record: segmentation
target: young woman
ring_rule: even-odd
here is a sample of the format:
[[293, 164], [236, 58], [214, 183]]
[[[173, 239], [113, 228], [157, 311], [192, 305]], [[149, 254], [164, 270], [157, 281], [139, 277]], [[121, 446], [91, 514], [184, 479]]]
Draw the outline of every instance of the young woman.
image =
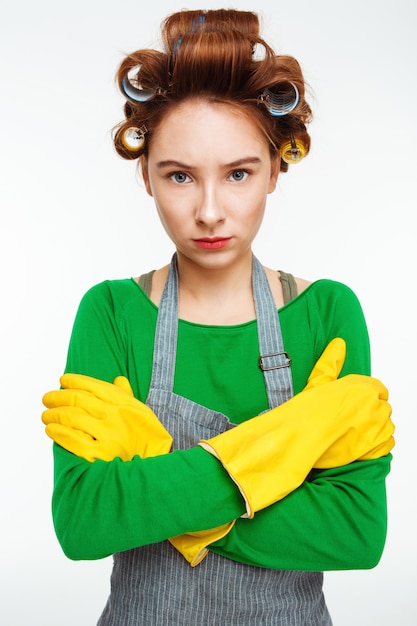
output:
[[292, 57], [277, 56], [260, 36], [257, 16], [247, 11], [183, 11], [168, 17], [163, 26], [164, 51], [139, 50], [122, 61], [117, 78], [126, 100], [125, 119], [115, 134], [115, 147], [123, 157], [139, 159], [147, 192], [153, 197], [160, 219], [176, 250], [170, 264], [135, 279], [102, 282], [83, 297], [74, 325], [61, 390], [46, 393], [44, 419], [48, 435], [54, 439], [55, 475], [53, 514], [57, 535], [65, 553], [72, 559], [96, 559], [114, 554], [111, 594], [98, 623], [102, 626], [151, 625], [331, 625], [322, 590], [322, 570], [370, 568], [379, 562], [386, 534], [385, 479], [390, 467], [393, 428], [385, 386], [370, 376], [369, 340], [360, 304], [348, 286], [328, 280], [309, 283], [263, 266], [252, 254], [252, 243], [262, 223], [267, 196], [275, 190], [278, 174], [308, 154], [310, 140], [305, 127], [310, 118], [300, 66]]

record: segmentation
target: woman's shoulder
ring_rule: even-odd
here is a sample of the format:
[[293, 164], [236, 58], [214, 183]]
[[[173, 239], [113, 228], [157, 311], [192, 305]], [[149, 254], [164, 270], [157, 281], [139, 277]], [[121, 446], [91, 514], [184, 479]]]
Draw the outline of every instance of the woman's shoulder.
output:
[[115, 312], [121, 312], [127, 308], [132, 303], [137, 303], [137, 301], [144, 297], [143, 291], [134, 278], [124, 278], [120, 279], [107, 279], [92, 286], [83, 294], [80, 304], [80, 308], [112, 309]]
[[298, 295], [300, 294], [312, 284], [312, 282], [308, 280], [298, 277], [294, 276], [294, 280], [296, 285]]
[[301, 295], [304, 291], [308, 290], [315, 294], [337, 293], [354, 295], [352, 289], [347, 285], [334, 279], [322, 278], [315, 280], [310, 280], [296, 276], [291, 273], [279, 270], [280, 281], [284, 284], [288, 284], [290, 288], [295, 294], [297, 296]]
[[344, 283], [333, 279], [326, 278], [322, 278], [312, 281], [296, 277], [293, 277], [297, 286], [297, 297], [287, 304], [296, 303], [302, 305], [313, 304], [321, 308], [332, 306], [352, 306], [355, 308], [360, 307], [358, 297], [351, 287]]
[[280, 270], [278, 273], [282, 285], [284, 290], [288, 290], [288, 292], [291, 296], [291, 299], [302, 293], [306, 289], [311, 285], [311, 281], [295, 276], [291, 273]]
[[113, 294], [129, 296], [139, 291], [137, 282], [132, 278], [123, 278], [119, 279], [107, 279], [95, 284], [88, 288], [83, 297], [89, 299], [98, 299], [102, 298], [105, 299]]
[[286, 301], [292, 300], [303, 293], [303, 292], [313, 287], [313, 293], [342, 292], [347, 291], [345, 292], [351, 291], [347, 285], [331, 279], [324, 278], [313, 281], [296, 276], [291, 273], [279, 270], [278, 273], [284, 292], [287, 292], [287, 296]]

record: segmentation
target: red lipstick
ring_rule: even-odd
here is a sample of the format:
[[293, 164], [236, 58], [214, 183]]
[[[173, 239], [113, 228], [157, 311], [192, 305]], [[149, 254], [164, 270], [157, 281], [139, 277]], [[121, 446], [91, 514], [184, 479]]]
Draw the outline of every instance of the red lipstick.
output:
[[226, 238], [222, 237], [214, 237], [210, 238], [205, 238], [193, 239], [194, 243], [201, 248], [209, 250], [217, 250], [225, 247], [230, 241], [231, 237]]

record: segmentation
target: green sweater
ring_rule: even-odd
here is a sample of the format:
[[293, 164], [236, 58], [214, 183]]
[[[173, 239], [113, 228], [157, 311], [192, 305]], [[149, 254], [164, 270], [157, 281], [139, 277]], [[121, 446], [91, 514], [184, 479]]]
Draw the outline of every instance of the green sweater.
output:
[[[57, 536], [66, 555], [73, 559], [98, 559], [117, 552], [164, 540], [185, 532], [213, 528], [234, 519], [238, 520], [229, 534], [211, 547], [214, 552], [247, 564], [277, 569], [318, 570], [366, 568], [375, 567], [381, 555], [386, 536], [386, 511], [385, 478], [389, 471], [391, 455], [374, 461], [363, 461], [334, 469], [314, 472], [314, 477], [281, 501], [256, 514], [253, 520], [239, 519], [245, 510], [239, 490], [215, 458], [199, 447], [147, 459], [136, 457], [127, 463], [120, 460], [87, 462], [54, 444], [55, 472], [53, 503], [53, 516]], [[157, 309], [133, 279], [104, 282], [92, 288], [81, 301], [70, 341], [66, 371], [88, 375], [112, 382], [117, 375], [128, 376], [136, 397], [145, 402], [150, 381]], [[268, 408], [263, 376], [258, 366], [257, 320], [234, 326], [206, 326], [180, 320], [174, 391], [200, 404], [224, 413], [235, 423], [251, 418]], [[329, 341], [337, 335], [347, 342], [347, 354], [343, 373], [370, 374], [369, 336], [360, 305], [350, 288], [333, 281], [321, 280], [314, 283], [295, 299], [279, 310], [285, 348], [291, 357], [295, 394], [302, 389], [315, 362]]]

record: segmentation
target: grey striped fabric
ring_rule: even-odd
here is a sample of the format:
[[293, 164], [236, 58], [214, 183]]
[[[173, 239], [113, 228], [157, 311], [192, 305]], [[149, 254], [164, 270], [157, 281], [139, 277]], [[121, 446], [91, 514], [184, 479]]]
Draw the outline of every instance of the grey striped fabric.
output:
[[[322, 590], [322, 573], [272, 570], [245, 565], [211, 553], [193, 569], [169, 542], [165, 541], [114, 555], [110, 597], [97, 626], [331, 626], [331, 620], [326, 607]], [[176, 259], [174, 255], [160, 306], [155, 337], [153, 373], [147, 402], [174, 438], [174, 449], [185, 449], [234, 426], [225, 415], [210, 410], [173, 393], [178, 316], [177, 280]], [[262, 266], [254, 257], [254, 295], [257, 312], [260, 349], [263, 355], [283, 352], [281, 333], [275, 305]], [[270, 405], [275, 406], [292, 396], [292, 381], [289, 367], [268, 370], [266, 385]], [[268, 368], [272, 363], [268, 357]]]
[[279, 318], [276, 307], [265, 272], [260, 262], [254, 256], [252, 282], [258, 327], [258, 337], [260, 353], [264, 369], [263, 371], [270, 409], [278, 406], [293, 396], [293, 388], [290, 363], [284, 348]]

